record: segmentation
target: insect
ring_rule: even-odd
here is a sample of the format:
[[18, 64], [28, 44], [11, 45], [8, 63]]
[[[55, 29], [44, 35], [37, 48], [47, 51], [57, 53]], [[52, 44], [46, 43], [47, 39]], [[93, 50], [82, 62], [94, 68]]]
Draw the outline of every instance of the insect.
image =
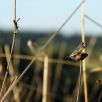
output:
[[[85, 44], [84, 42], [81, 42], [78, 46], [71, 54], [68, 58], [68, 59], [73, 61], [77, 61], [85, 59], [88, 55], [84, 50], [86, 49]], [[84, 51], [84, 52], [83, 53], [83, 51]]]

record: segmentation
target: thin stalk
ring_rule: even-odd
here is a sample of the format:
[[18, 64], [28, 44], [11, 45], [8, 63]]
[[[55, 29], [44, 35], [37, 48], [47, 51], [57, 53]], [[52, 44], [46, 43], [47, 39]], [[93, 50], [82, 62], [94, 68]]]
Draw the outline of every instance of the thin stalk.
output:
[[2, 102], [6, 97], [15, 85], [20, 81], [23, 76], [27, 71], [36, 59], [39, 55], [47, 46], [53, 39], [61, 30], [64, 26], [73, 16], [76, 12], [81, 6], [85, 1], [85, 0], [81, 2], [76, 8], [69, 16], [65, 21], [59, 28], [56, 32], [52, 34], [52, 35], [48, 40], [40, 49], [37, 53], [33, 58], [30, 63], [29, 63], [25, 69], [21, 74], [16, 81], [15, 80], [6, 92], [2, 98], [1, 101]]
[[[14, 76], [15, 72], [14, 71], [13, 62], [11, 60], [10, 66], [10, 70], [8, 70], [9, 72], [11, 84], [15, 79], [16, 81], [17, 76]], [[13, 89], [14, 98], [15, 102], [20, 102], [19, 93], [18, 87], [16, 85]], [[6, 56], [8, 55], [6, 54], [10, 55], [10, 49], [8, 45], [5, 45], [5, 50]], [[7, 62], [9, 61], [9, 57], [7, 57], [6, 58]], [[13, 80], [12, 81], [12, 79], [13, 79]]]
[[5, 83], [7, 78], [9, 67], [10, 65], [13, 52], [15, 41], [15, 39], [16, 37], [14, 33], [12, 45], [10, 53], [10, 57], [7, 65], [7, 69], [3, 80], [2, 86], [0, 92], [0, 97], [1, 97]]
[[[65, 60], [59, 59], [57, 59], [49, 58], [49, 63], [52, 63], [50, 64], [55, 63], [64, 64], [69, 65], [80, 66], [76, 63], [70, 62]], [[13, 58], [17, 59], [21, 59], [24, 60], [22, 59], [27, 60], [31, 61], [33, 57], [34, 56], [24, 55], [20, 55], [17, 54], [13, 55]], [[43, 62], [44, 61], [42, 57], [41, 56], [37, 57], [36, 61], [37, 60], [41, 62]], [[0, 57], [5, 58], [6, 57], [4, 53], [0, 53]], [[8, 55], [7, 56], [8, 58]]]
[[[88, 102], [88, 97], [87, 86], [87, 82], [86, 69], [86, 63], [85, 58], [82, 62], [83, 73], [83, 77], [84, 87], [84, 96], [85, 102]], [[84, 4], [82, 4], [82, 10], [81, 15], [82, 13], [81, 17], [82, 15], [82, 43], [83, 41], [85, 45], [85, 25], [84, 12]], [[83, 1], [84, 0], [82, 0], [82, 1]], [[85, 50], [84, 51], [85, 53]]]
[[77, 96], [76, 102], [80, 101], [79, 100], [79, 98], [81, 90], [82, 80], [81, 81], [82, 77], [82, 61], [80, 59], [80, 66], [79, 79], [79, 83], [78, 87]]
[[[14, 30], [13, 39], [10, 52], [10, 56], [9, 60], [7, 64], [7, 69], [5, 74], [4, 77], [2, 85], [0, 92], [0, 98], [2, 95], [3, 89], [7, 78], [8, 72], [10, 65], [11, 61], [14, 48], [15, 43], [16, 35], [17, 32], [15, 31], [17, 31], [16, 28], [15, 23], [14, 26]], [[14, 19], [16, 22], [16, 0], [14, 2]]]
[[48, 56], [46, 54], [44, 57], [44, 63], [43, 76], [43, 91], [42, 98], [42, 102], [49, 102], [48, 94], [49, 90], [49, 83], [50, 85], [49, 80], [49, 73], [50, 71], [48, 67]]
[[85, 14], [86, 15], [84, 15], [86, 19], [87, 19], [102, 29], [102, 25], [96, 21], [92, 19], [92, 18]]

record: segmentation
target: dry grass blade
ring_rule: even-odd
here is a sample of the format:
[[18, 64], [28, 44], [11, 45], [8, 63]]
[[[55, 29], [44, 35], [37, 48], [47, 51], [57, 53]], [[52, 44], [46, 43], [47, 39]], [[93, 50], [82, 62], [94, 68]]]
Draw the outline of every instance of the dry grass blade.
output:
[[82, 82], [81, 78], [82, 80], [82, 61], [80, 59], [80, 66], [79, 79], [79, 83], [78, 87], [77, 96], [76, 102], [80, 101], [79, 100], [80, 93], [81, 89]]
[[[10, 65], [10, 69], [8, 70], [10, 75], [10, 79], [11, 83], [15, 80], [16, 80], [17, 76], [15, 76], [14, 67], [13, 66], [13, 62], [11, 61]], [[14, 98], [15, 102], [20, 102], [19, 93], [18, 87], [16, 85], [13, 89]], [[7, 55], [10, 55], [10, 49], [8, 45], [5, 45], [5, 50], [7, 62], [9, 61], [9, 57], [11, 56], [7, 57]]]
[[[68, 65], [79, 66], [77, 63], [70, 62], [65, 60], [59, 59], [55, 59], [49, 58], [49, 63], [52, 63], [50, 64], [55, 63], [64, 64]], [[32, 60], [33, 56], [25, 55], [20, 55], [17, 54], [13, 55], [13, 58], [17, 59], [21, 59], [24, 60], [22, 59], [27, 60]], [[42, 62], [44, 62], [43, 58], [39, 56], [39, 58], [38, 56], [36, 60]], [[7, 56], [3, 53], [0, 53], [0, 57], [6, 58], [5, 57]], [[8, 54], [7, 57], [9, 56]]]
[[47, 46], [57, 34], [64, 26], [73, 16], [80, 7], [85, 1], [86, 0], [83, 0], [76, 8], [69, 16], [65, 21], [55, 33], [53, 33], [53, 34], [48, 40], [40, 49], [36, 55], [35, 55], [31, 61], [27, 66], [20, 76], [19, 76], [17, 80], [14, 81], [7, 91], [2, 98], [1, 101], [2, 102], [12, 89], [19, 81], [27, 71], [35, 60], [39, 55], [45, 48], [46, 46], [47, 48]]
[[96, 21], [92, 19], [92, 18], [85, 14], [85, 16], [84, 14], [85, 18], [87, 18], [89, 20], [102, 29], [102, 25], [100, 24]]
[[48, 91], [49, 93], [49, 83], [50, 85], [49, 80], [50, 77], [49, 76], [50, 69], [49, 71], [48, 64], [48, 56], [46, 54], [44, 57], [44, 66], [43, 71], [44, 69], [43, 74], [43, 91], [42, 98], [42, 102], [49, 102]]
[[[85, 102], [88, 102], [88, 97], [87, 86], [87, 82], [86, 69], [86, 63], [85, 58], [82, 62], [83, 73], [83, 77], [84, 89], [84, 96]], [[84, 3], [82, 6], [82, 13], [81, 11], [82, 19], [82, 42], [86, 43], [85, 42], [85, 25], [84, 12]], [[84, 0], [82, 0], [82, 1], [83, 1]], [[85, 53], [85, 50], [84, 51]]]
[[[7, 78], [8, 73], [8, 69], [9, 69], [11, 61], [14, 48], [16, 36], [17, 31], [16, 26], [14, 23], [14, 30], [13, 39], [11, 47], [10, 55], [9, 60], [7, 64], [7, 67], [5, 75], [3, 81], [2, 86], [0, 92], [0, 97], [1, 97], [4, 86]], [[16, 0], [14, 2], [14, 19], [16, 22]]]
[[2, 94], [2, 93], [6, 80], [8, 73], [8, 71], [10, 64], [12, 56], [15, 43], [15, 41], [16, 35], [14, 33], [13, 38], [12, 47], [11, 48], [9, 60], [7, 65], [7, 69], [3, 80], [2, 86], [0, 92], [0, 98]]

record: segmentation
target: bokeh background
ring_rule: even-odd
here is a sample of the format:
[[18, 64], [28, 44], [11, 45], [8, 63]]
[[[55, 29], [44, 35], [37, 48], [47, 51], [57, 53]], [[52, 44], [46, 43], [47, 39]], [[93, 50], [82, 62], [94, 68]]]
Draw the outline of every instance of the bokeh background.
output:
[[[61, 30], [54, 38], [44, 50], [45, 51], [41, 52], [35, 61], [30, 67], [29, 69], [13, 90], [6, 98], [4, 102], [46, 102], [42, 99], [47, 95], [43, 93], [44, 79], [44, 69], [47, 63], [47, 68], [49, 69], [47, 78], [48, 78], [47, 84], [48, 86], [47, 98], [47, 102], [75, 102], [76, 98], [78, 85], [79, 69], [79, 62], [74, 62], [66, 60], [66, 56], [69, 56], [72, 51], [76, 48], [81, 41], [82, 26], [81, 7], [65, 26]], [[17, 0], [17, 19], [20, 18], [19, 23], [18, 21], [19, 30], [17, 34], [11, 64], [9, 70], [9, 74], [4, 88], [3, 93], [4, 94], [13, 81], [15, 77], [18, 77], [29, 63], [33, 57], [36, 55], [39, 50], [47, 41], [51, 35], [58, 30], [65, 20], [73, 11], [79, 4], [81, 0], [42, 0], [32, 0], [28, 1], [22, 0]], [[97, 1], [90, 0], [86, 0], [84, 4], [85, 6], [85, 14], [87, 15], [99, 24], [98, 26], [93, 22], [86, 18], [85, 18], [85, 30], [86, 44], [88, 56], [86, 59], [86, 74], [87, 78], [88, 100], [90, 102], [102, 102], [102, 86], [101, 82], [97, 84], [97, 80], [102, 79], [102, 29], [101, 24], [102, 24], [101, 20], [102, 18], [101, 11], [102, 5], [101, 7], [102, 2], [101, 0]], [[3, 80], [6, 70], [8, 59], [10, 54], [10, 50], [12, 42], [13, 28], [14, 28], [13, 24], [14, 14], [14, 0], [8, 2], [7, 0], [2, 0], [0, 6], [1, 13], [0, 14], [0, 72], [0, 88], [1, 88]], [[79, 99], [80, 102], [84, 102], [84, 86], [82, 83]], [[47, 57], [48, 63], [45, 61]], [[10, 72], [12, 75], [11, 77]]]

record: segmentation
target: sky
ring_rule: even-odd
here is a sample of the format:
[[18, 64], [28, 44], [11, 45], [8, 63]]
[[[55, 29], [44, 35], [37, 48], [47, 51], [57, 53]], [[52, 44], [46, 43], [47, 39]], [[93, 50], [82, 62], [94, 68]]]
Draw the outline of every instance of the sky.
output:
[[[17, 18], [20, 18], [20, 21], [18, 22], [19, 28], [22, 32], [22, 30], [35, 31], [55, 31], [62, 25], [66, 18], [68, 18], [68, 17], [79, 4], [82, 1], [80, 0], [17, 0]], [[14, 4], [14, 0], [9, 0], [9, 3], [8, 0], [1, 0], [0, 7], [0, 12], [1, 10], [0, 17], [0, 29], [11, 29], [12, 31], [13, 27], [14, 12], [13, 10]], [[101, 12], [102, 6], [102, 0], [86, 0], [85, 3], [85, 14], [92, 18], [101, 24], [102, 24], [102, 16]], [[63, 31], [66, 35], [69, 32], [81, 32], [81, 7], [70, 20], [63, 28], [61, 31], [62, 33]], [[97, 26], [91, 22], [87, 19], [85, 17], [85, 31], [87, 32], [91, 32], [97, 34], [100, 32], [102, 32], [102, 29]]]

